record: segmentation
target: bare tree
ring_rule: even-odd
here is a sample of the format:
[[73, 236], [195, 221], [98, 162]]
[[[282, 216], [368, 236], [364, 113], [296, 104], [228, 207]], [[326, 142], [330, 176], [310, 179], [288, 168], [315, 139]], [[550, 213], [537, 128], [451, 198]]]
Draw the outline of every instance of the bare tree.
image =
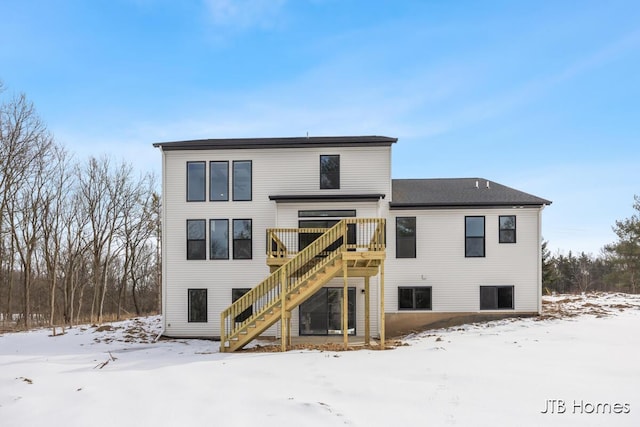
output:
[[0, 124], [0, 139], [2, 143], [2, 174], [0, 180], [0, 188], [2, 192], [2, 200], [0, 204], [0, 214], [4, 216], [12, 239], [12, 246], [17, 252], [22, 270], [23, 299], [22, 314], [25, 327], [29, 326], [30, 314], [30, 295], [32, 279], [34, 256], [38, 247], [41, 227], [38, 215], [42, 204], [42, 198], [49, 153], [53, 142], [44, 125], [36, 113], [33, 104], [27, 100], [25, 95], [21, 94], [2, 106]]

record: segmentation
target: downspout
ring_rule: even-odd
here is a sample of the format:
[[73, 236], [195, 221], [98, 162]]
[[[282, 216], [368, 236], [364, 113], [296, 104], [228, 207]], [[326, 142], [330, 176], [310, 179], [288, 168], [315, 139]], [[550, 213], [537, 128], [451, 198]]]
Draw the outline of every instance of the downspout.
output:
[[538, 247], [538, 265], [537, 272], [538, 288], [537, 307], [537, 311], [539, 315], [541, 314], [542, 304], [542, 241], [542, 236], [541, 232], [542, 228], [542, 212], [545, 206], [543, 204], [538, 211], [538, 231], [537, 235]]

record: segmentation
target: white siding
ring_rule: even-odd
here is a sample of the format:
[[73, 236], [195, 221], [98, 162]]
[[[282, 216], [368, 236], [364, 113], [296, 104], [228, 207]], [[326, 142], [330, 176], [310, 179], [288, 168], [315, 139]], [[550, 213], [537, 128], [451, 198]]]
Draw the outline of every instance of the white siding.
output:
[[[166, 334], [172, 336], [219, 336], [220, 313], [231, 303], [231, 288], [252, 288], [269, 275], [269, 270], [266, 264], [266, 229], [286, 222], [291, 227], [297, 227], [297, 211], [283, 208], [280, 220], [275, 202], [269, 200], [269, 195], [349, 194], [380, 193], [390, 196], [391, 187], [390, 172], [390, 147], [372, 147], [364, 149], [356, 147], [330, 148], [314, 148], [169, 151], [163, 152], [163, 302]], [[186, 161], [207, 161], [207, 200], [209, 167], [208, 161], [229, 161], [230, 200], [226, 202], [186, 202]], [[206, 260], [186, 260], [186, 223], [187, 219], [207, 219], [207, 246], [209, 241], [209, 219], [229, 219], [230, 249], [230, 260], [209, 260], [208, 246]], [[251, 260], [232, 260], [232, 219], [252, 219], [253, 256]], [[252, 201], [232, 202], [232, 164], [234, 160], [252, 160]], [[340, 154], [340, 190], [319, 190], [319, 158], [320, 154]], [[187, 323], [187, 292], [189, 288], [208, 288], [208, 323]], [[340, 209], [336, 203], [316, 204], [308, 208]], [[377, 204], [369, 202], [366, 214], [374, 216]], [[275, 333], [275, 327], [270, 332]]]
[[[539, 268], [540, 237], [538, 224], [539, 208], [514, 209], [497, 209], [392, 210], [388, 221], [385, 306], [385, 312], [398, 312], [397, 291], [398, 286], [432, 286], [432, 312], [479, 312], [479, 286], [514, 285], [514, 312], [537, 312], [540, 295]], [[416, 217], [416, 259], [395, 259], [395, 217]], [[465, 258], [465, 216], [485, 216], [485, 258]], [[516, 244], [498, 243], [499, 215], [516, 215]]]

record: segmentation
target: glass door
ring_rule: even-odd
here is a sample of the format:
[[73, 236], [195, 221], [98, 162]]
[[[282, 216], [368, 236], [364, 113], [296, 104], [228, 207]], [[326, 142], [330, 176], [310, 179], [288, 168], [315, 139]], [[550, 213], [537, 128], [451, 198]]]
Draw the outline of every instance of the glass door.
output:
[[[322, 288], [306, 301], [300, 305], [299, 311], [300, 325], [299, 335], [340, 335], [343, 333], [342, 329], [342, 302], [343, 288]], [[355, 301], [355, 288], [351, 287], [348, 290], [348, 335], [356, 335], [355, 323], [356, 318]]]

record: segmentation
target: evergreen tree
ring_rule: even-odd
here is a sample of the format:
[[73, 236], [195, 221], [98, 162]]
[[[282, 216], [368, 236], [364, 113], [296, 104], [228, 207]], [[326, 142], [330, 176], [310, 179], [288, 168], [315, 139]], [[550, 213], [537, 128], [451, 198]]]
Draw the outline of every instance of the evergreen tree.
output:
[[616, 222], [613, 230], [618, 237], [618, 241], [605, 246], [604, 251], [613, 266], [613, 272], [608, 275], [607, 280], [611, 283], [616, 285], [623, 290], [635, 293], [639, 292], [640, 276], [640, 196], [635, 195], [633, 208], [637, 211], [631, 217]]

